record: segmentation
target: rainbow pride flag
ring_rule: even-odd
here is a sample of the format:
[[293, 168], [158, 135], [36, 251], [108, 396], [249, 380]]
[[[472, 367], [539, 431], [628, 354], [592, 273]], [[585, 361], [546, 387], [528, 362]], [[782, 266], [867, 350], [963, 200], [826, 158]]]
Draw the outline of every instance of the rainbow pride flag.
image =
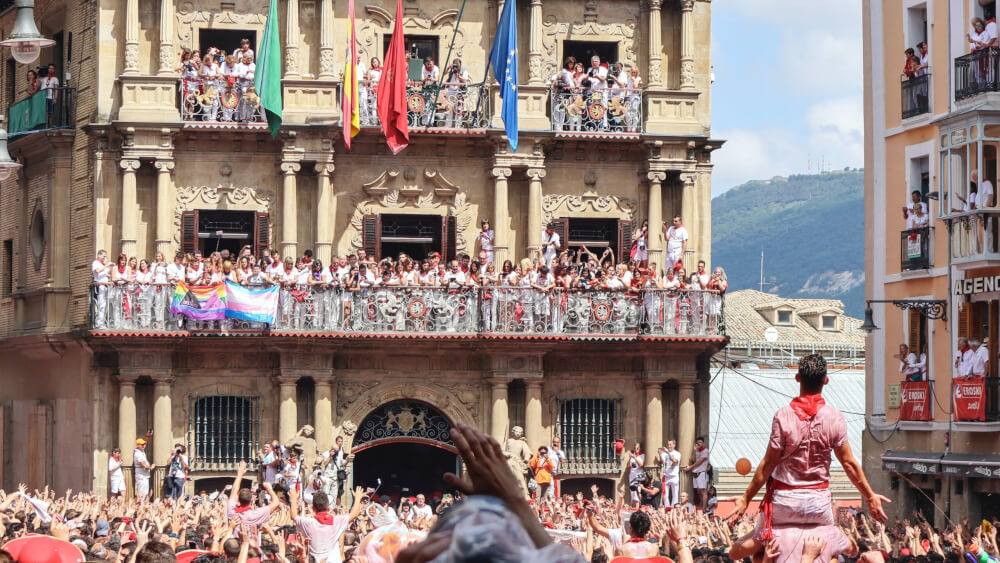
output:
[[226, 303], [225, 316], [245, 321], [272, 324], [278, 303], [279, 293], [279, 287], [275, 285], [264, 288], [247, 288], [230, 281], [226, 281], [225, 285]]
[[225, 285], [220, 283], [209, 286], [189, 286], [183, 281], [179, 281], [176, 287], [170, 309], [172, 315], [182, 315], [195, 320], [220, 320], [226, 318], [226, 292]]

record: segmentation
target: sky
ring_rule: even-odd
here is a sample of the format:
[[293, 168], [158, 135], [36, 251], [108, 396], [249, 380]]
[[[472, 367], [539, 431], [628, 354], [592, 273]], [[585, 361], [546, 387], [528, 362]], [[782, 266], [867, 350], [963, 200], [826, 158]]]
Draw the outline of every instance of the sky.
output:
[[712, 55], [715, 78], [712, 90], [712, 137], [727, 140], [721, 149], [713, 153], [713, 197], [745, 182], [808, 172], [818, 172], [822, 158], [826, 170], [863, 167], [863, 114], [862, 19], [860, 0], [817, 2], [813, 0], [717, 0], [712, 3]]

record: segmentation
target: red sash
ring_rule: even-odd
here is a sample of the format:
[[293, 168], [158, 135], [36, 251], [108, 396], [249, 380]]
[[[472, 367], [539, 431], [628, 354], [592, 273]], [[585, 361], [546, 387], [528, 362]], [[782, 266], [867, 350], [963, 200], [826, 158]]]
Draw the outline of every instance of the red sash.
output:
[[767, 485], [767, 490], [761, 504], [761, 511], [763, 518], [761, 537], [762, 541], [766, 542], [774, 538], [773, 529], [773, 494], [775, 490], [794, 490], [798, 489], [817, 490], [829, 489], [829, 482], [823, 482], [812, 485], [803, 485], [793, 486], [771, 478], [769, 478]]

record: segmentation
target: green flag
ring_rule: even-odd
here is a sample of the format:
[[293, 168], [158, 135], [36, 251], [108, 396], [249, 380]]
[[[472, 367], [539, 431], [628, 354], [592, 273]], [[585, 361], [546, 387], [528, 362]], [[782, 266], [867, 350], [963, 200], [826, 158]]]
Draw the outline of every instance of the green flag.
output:
[[261, 42], [258, 47], [258, 55], [255, 76], [255, 89], [265, 113], [272, 137], [276, 137], [282, 121], [281, 50], [278, 29], [278, 23], [277, 0], [270, 0], [269, 10]]
[[42, 90], [28, 98], [10, 106], [7, 124], [8, 133], [12, 134], [24, 131], [28, 131], [46, 123], [47, 114], [46, 101], [46, 91]]

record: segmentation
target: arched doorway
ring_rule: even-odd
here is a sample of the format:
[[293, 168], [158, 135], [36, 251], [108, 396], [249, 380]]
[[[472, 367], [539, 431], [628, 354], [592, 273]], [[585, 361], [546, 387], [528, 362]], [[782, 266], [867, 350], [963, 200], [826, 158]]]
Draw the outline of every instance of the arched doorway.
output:
[[442, 475], [446, 472], [457, 473], [460, 467], [459, 457], [450, 435], [452, 422], [438, 410], [424, 403], [411, 400], [398, 400], [383, 404], [368, 414], [358, 427], [351, 452], [355, 455], [352, 472], [354, 486], [378, 487], [379, 494], [387, 494], [398, 500], [401, 495], [412, 496], [422, 492], [429, 497], [434, 491], [447, 491]]

